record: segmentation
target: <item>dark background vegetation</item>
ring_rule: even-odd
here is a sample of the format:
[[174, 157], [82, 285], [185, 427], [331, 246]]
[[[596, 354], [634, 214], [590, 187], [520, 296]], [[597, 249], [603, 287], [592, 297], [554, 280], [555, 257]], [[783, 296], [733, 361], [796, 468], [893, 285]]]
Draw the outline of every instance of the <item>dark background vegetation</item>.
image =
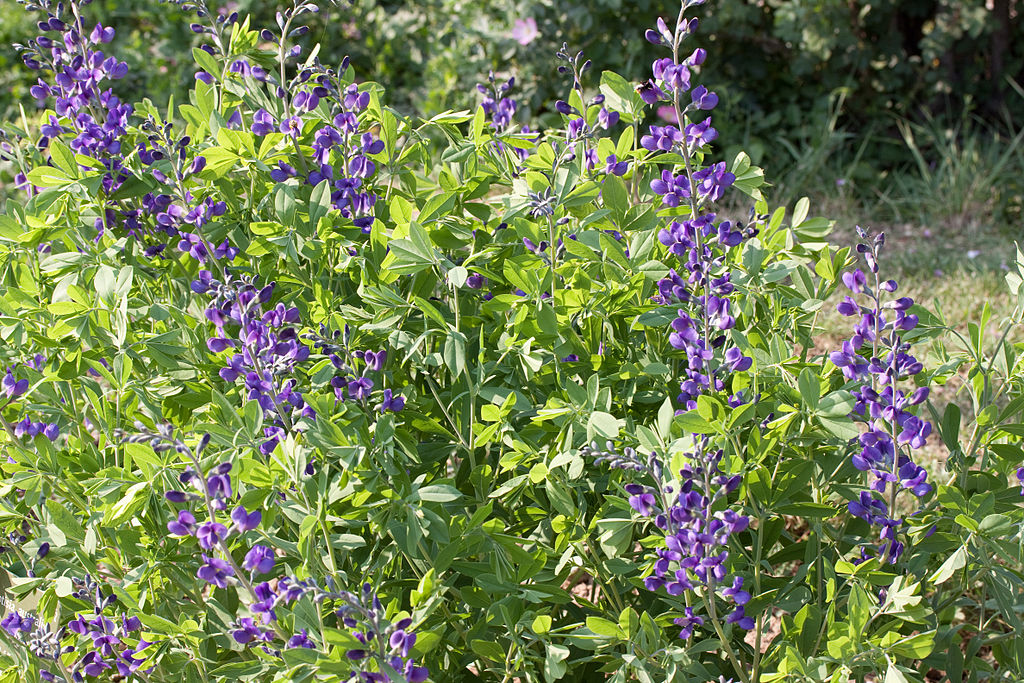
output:
[[[741, 148], [767, 169], [781, 202], [803, 194], [840, 202], [837, 211], [868, 212], [875, 220], [925, 222], [965, 221], [1001, 229], [1019, 223], [1024, 165], [1018, 134], [1024, 119], [1024, 46], [1020, 0], [719, 0], [705, 4], [697, 43], [709, 48], [710, 57], [700, 78], [722, 97], [714, 118], [726, 156]], [[426, 0], [398, 2], [359, 0], [350, 6], [326, 7], [306, 40], [323, 43], [322, 59], [331, 64], [350, 54], [359, 77], [385, 85], [392, 107], [426, 116], [442, 110], [474, 108], [481, 98], [473, 86], [492, 70], [500, 76], [516, 75], [521, 120], [538, 124], [555, 120], [551, 105], [569, 86], [556, 72], [554, 53], [563, 42], [595, 61], [590, 86], [595, 89], [601, 69], [612, 69], [637, 82], [649, 76], [651, 62], [662, 54], [641, 37], [658, 16], [675, 15], [671, 2], [648, 0]], [[130, 77], [117, 85], [128, 100], [144, 94], [160, 105], [174, 92], [178, 101], [194, 77], [189, 46], [198, 40], [187, 28], [190, 19], [175, 6], [142, 0], [95, 0], [88, 11], [119, 30], [111, 49], [131, 65]], [[17, 121], [19, 104], [31, 117], [35, 106], [27, 90], [34, 81], [11, 46], [34, 34], [33, 19], [13, 0], [0, 1], [0, 118]], [[253, 28], [272, 24], [277, 2], [243, 0], [223, 5], [253, 17]], [[528, 45], [519, 45], [510, 33], [516, 19], [535, 19], [540, 35]]]

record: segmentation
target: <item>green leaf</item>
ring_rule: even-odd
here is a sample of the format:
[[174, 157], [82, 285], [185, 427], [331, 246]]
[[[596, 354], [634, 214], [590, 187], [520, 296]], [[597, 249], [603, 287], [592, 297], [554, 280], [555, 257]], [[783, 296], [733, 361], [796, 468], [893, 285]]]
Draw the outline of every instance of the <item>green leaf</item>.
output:
[[839, 390], [830, 393], [821, 398], [818, 408], [819, 414], [829, 417], [847, 417], [852, 411], [855, 404], [855, 399], [849, 391]]
[[447, 276], [448, 283], [456, 288], [460, 288], [464, 286], [469, 275], [468, 270], [463, 266], [457, 266], [448, 271]]
[[570, 648], [553, 643], [546, 643], [546, 654], [544, 666], [544, 674], [545, 680], [549, 683], [561, 679], [567, 672], [568, 666], [565, 660], [570, 656]]
[[621, 76], [611, 71], [604, 71], [601, 77], [600, 90], [606, 99], [605, 105], [610, 109], [619, 112], [624, 123], [633, 123], [634, 115], [642, 109], [643, 101], [635, 91], [632, 85]]
[[63, 532], [68, 537], [80, 542], [84, 539], [85, 531], [83, 527], [73, 513], [65, 506], [52, 499], [48, 498], [45, 504], [46, 508], [52, 519], [55, 526]]
[[637, 317], [637, 324], [649, 327], [661, 327], [669, 324], [678, 317], [677, 309], [669, 309], [659, 309], [645, 312]]
[[626, 518], [610, 518], [606, 519], [600, 519], [595, 523], [600, 531], [598, 538], [598, 544], [605, 555], [610, 558], [619, 557], [632, 542], [633, 520]]
[[545, 634], [550, 631], [552, 623], [552, 618], [548, 615], [539, 615], [532, 620], [531, 629], [538, 634]]
[[479, 106], [477, 109], [473, 119], [472, 128], [472, 138], [475, 143], [480, 144], [482, 140], [482, 135], [486, 122], [486, 114], [483, 106]]
[[467, 340], [465, 335], [461, 332], [452, 330], [445, 341], [444, 352], [443, 352], [445, 363], [452, 373], [453, 377], [457, 377], [466, 371], [466, 348]]
[[890, 647], [890, 651], [899, 656], [914, 659], [922, 659], [931, 654], [934, 648], [935, 631], [929, 631], [909, 636], [898, 641]]
[[61, 187], [69, 184], [73, 181], [64, 171], [53, 167], [44, 166], [31, 169], [27, 174], [27, 178], [32, 185], [43, 187]]
[[611, 414], [599, 411], [594, 411], [590, 416], [587, 429], [589, 438], [593, 435], [597, 435], [609, 439], [613, 439], [617, 437], [624, 424], [623, 420], [616, 418]]
[[808, 197], [801, 197], [796, 203], [791, 221], [791, 225], [795, 227], [804, 221], [808, 214], [810, 205], [810, 201]]
[[274, 200], [275, 214], [283, 225], [287, 227], [294, 227], [295, 223], [296, 202], [295, 201], [294, 190], [291, 186], [285, 185], [279, 185], [274, 196]]
[[860, 435], [860, 431], [857, 427], [855, 423], [848, 419], [836, 419], [827, 417], [819, 416], [819, 421], [829, 432], [846, 441], [856, 438]]
[[1014, 526], [1013, 521], [1009, 516], [997, 513], [988, 515], [982, 519], [979, 525], [979, 530], [981, 534], [993, 539], [1000, 539], [1010, 533]]
[[625, 635], [619, 625], [611, 621], [595, 616], [591, 616], [586, 619], [586, 627], [599, 636], [617, 639], [624, 639]]
[[384, 264], [383, 269], [392, 271], [399, 274], [414, 274], [430, 268], [434, 261], [431, 255], [422, 250], [410, 240], [400, 239], [389, 242], [390, 252]]
[[51, 159], [56, 167], [62, 171], [68, 176], [74, 178], [79, 176], [79, 171], [75, 156], [71, 150], [63, 141], [58, 138], [54, 138], [50, 142], [49, 148]]
[[344, 550], [352, 550], [366, 546], [366, 540], [362, 537], [355, 534], [331, 534], [330, 539], [331, 545], [336, 548]]
[[309, 223], [314, 230], [322, 217], [326, 216], [332, 207], [331, 202], [331, 186], [330, 181], [325, 179], [318, 184], [312, 191], [309, 203]]
[[812, 410], [816, 410], [819, 406], [820, 392], [820, 384], [816, 375], [812, 369], [808, 367], [802, 370], [798, 378], [798, 385], [801, 396], [804, 401]]
[[903, 673], [898, 669], [894, 663], [889, 662], [885, 677], [883, 683], [910, 683]]
[[673, 421], [677, 425], [685, 432], [699, 434], [709, 434], [713, 433], [717, 430], [703, 418], [696, 409], [674, 417]]
[[460, 491], [451, 485], [439, 484], [434, 484], [419, 489], [418, 492], [419, 499], [428, 502], [439, 502], [443, 503], [450, 502], [461, 499], [463, 495]]
[[203, 50], [197, 47], [192, 49], [192, 55], [197, 65], [203, 70], [215, 77], [220, 74], [221, 70], [214, 56]]
[[834, 506], [822, 503], [805, 502], [779, 506], [773, 511], [778, 514], [789, 515], [811, 519], [825, 519], [834, 517], [839, 512]]
[[55, 593], [58, 597], [69, 597], [74, 591], [74, 587], [71, 578], [62, 576], [57, 578], [54, 585]]
[[613, 211], [616, 216], [620, 223], [631, 206], [627, 190], [624, 181], [619, 177], [614, 175], [610, 175], [605, 178], [601, 195], [604, 201], [604, 205]]
[[151, 482], [143, 481], [130, 486], [119, 501], [109, 509], [104, 517], [104, 526], [115, 526], [129, 518], [144, 505], [151, 492]]
[[497, 662], [504, 662], [506, 654], [499, 644], [495, 642], [477, 639], [471, 641], [470, 645], [473, 652], [482, 657]]

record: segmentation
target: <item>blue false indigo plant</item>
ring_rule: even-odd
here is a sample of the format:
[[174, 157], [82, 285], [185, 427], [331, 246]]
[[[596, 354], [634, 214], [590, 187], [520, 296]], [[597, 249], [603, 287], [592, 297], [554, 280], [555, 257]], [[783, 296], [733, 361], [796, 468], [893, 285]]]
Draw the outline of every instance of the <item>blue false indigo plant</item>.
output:
[[[830, 221], [767, 206], [762, 172], [742, 153], [725, 160], [711, 114], [717, 106], [715, 62], [703, 48], [683, 49], [712, 5], [690, 0], [640, 37], [662, 50], [639, 84], [604, 71], [565, 44], [552, 58], [552, 77], [566, 79], [566, 96], [546, 109], [550, 130], [531, 130], [513, 95], [516, 73], [488, 77], [479, 109], [424, 117], [400, 115], [377, 84], [359, 81], [348, 62], [323, 64], [309, 19], [343, 9], [295, 0], [267, 27], [253, 27], [240, 10], [189, 0], [167, 9], [190, 14], [196, 80], [187, 102], [158, 103], [130, 90], [115, 31], [87, 0], [28, 0], [39, 34], [17, 49], [39, 80], [30, 93], [39, 112], [0, 127], [0, 162], [17, 196], [0, 209], [0, 424], [2, 428], [0, 681], [427, 681], [904, 681], [1021, 678], [1021, 509], [1018, 498], [1024, 369], [1010, 319], [995, 349], [984, 341], [985, 317], [964, 336], [878, 275], [882, 239], [861, 234], [862, 267], [826, 240]], [[851, 339], [819, 355], [817, 312], [845, 285], [838, 312], [857, 320]], [[960, 438], [961, 410], [928, 394], [963, 369], [972, 406], [970, 436]], [[949, 453], [946, 478], [924, 460], [938, 440]], [[1024, 255], [1006, 281], [1020, 297]]]
[[[850, 513], [880, 528], [877, 556], [883, 563], [895, 564], [904, 551], [904, 543], [898, 539], [903, 521], [897, 517], [897, 500], [900, 492], [908, 492], [918, 499], [926, 496], [934, 490], [927, 480], [927, 473], [912, 457], [913, 450], [923, 448], [931, 431], [931, 424], [915, 415], [911, 408], [924, 402], [930, 393], [927, 386], [914, 387], [912, 392], [898, 386], [922, 373], [924, 365], [909, 353], [911, 344], [904, 341], [904, 333], [916, 328], [920, 318], [909, 311], [914, 302], [910, 297], [894, 297], [898, 287], [896, 280], [881, 280], [879, 258], [885, 241], [883, 232], [871, 237], [858, 226], [858, 234], [863, 240], [856, 250], [864, 256], [868, 274], [859, 269], [843, 274], [842, 281], [851, 293], [867, 299], [867, 305], [860, 305], [848, 294], [836, 307], [842, 315], [858, 318], [853, 337], [843, 343], [841, 350], [830, 353], [829, 357], [847, 379], [860, 384], [852, 393], [856, 400], [854, 414], [866, 420], [867, 430], [857, 439], [860, 450], [851, 457], [857, 470], [870, 472], [873, 479], [868, 489], [847, 504]], [[876, 554], [863, 548], [863, 560]]]

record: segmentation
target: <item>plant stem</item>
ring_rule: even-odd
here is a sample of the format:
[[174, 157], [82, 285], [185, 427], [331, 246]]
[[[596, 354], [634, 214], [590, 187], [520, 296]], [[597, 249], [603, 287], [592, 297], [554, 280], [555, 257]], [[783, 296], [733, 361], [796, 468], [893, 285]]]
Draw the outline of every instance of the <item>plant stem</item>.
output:
[[717, 614], [715, 603], [714, 587], [715, 585], [713, 579], [708, 582], [706, 590], [700, 593], [711, 622], [715, 630], [723, 649], [737, 674], [744, 683], [751, 683], [751, 677], [746, 673], [747, 669], [741, 664], [729, 642], [724, 632]]

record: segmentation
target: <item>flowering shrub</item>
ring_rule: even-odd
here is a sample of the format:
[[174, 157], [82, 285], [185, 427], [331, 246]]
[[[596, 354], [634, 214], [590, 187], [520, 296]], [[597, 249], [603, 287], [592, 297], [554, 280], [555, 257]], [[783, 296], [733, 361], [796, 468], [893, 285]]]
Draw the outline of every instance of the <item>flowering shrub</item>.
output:
[[[563, 126], [537, 133], [516, 122], [515, 79], [491, 75], [480, 108], [417, 120], [396, 115], [380, 88], [295, 47], [317, 5], [297, 0], [267, 29], [199, 2], [181, 3], [206, 45], [193, 51], [198, 76], [188, 103], [121, 102], [108, 84], [126, 75], [113, 30], [89, 16], [89, 2], [36, 0], [39, 34], [22, 50], [25, 63], [38, 71], [39, 130], [7, 129], [1, 154], [18, 167], [21, 196], [1, 216], [4, 453], [2, 507], [5, 601], [0, 646], [6, 680], [264, 681], [580, 680], [903, 681], [1020, 672], [1020, 513], [1012, 475], [1020, 465], [1021, 368], [1009, 321], [997, 346], [983, 344], [984, 320], [950, 347], [940, 340], [960, 334], [882, 280], [881, 236], [857, 246], [870, 274], [852, 268], [851, 250], [824, 242], [830, 222], [766, 206], [762, 174], [745, 155], [718, 161], [706, 51], [682, 49], [699, 24], [686, 0], [674, 20], [658, 19], [645, 38], [667, 51], [638, 86], [609, 71], [595, 77], [585, 56], [565, 46], [555, 57], [567, 94], [555, 104]], [[858, 318], [853, 338], [835, 349], [812, 351], [815, 315], [842, 282], [850, 291], [838, 311]], [[966, 443], [954, 403], [939, 416], [927, 393], [965, 366], [976, 418]], [[952, 454], [945, 473], [928, 473], [920, 455], [933, 427]], [[755, 204], [741, 222], [719, 204], [731, 195]], [[932, 343], [934, 370], [910, 354], [911, 344]], [[673, 124], [645, 127], [645, 113], [668, 107]]]

